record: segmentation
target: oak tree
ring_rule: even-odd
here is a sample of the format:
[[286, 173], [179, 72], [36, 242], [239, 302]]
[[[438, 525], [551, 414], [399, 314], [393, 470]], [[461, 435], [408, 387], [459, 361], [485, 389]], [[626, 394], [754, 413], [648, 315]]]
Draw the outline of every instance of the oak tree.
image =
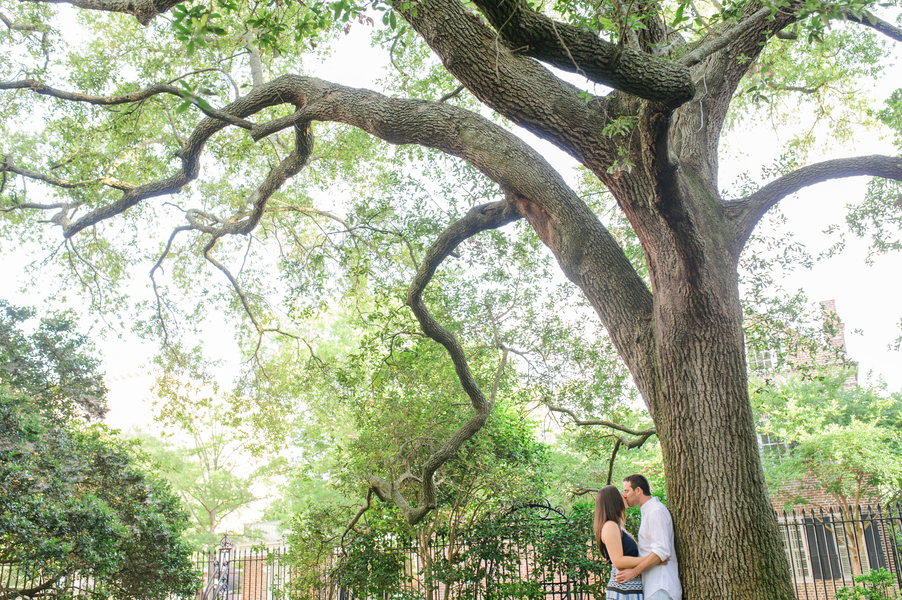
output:
[[[100, 303], [105, 284], [124, 279], [123, 265], [151, 256], [157, 316], [143, 325], [168, 340], [173, 326], [172, 284], [161, 273], [172, 263], [196, 317], [210, 317], [211, 294], [201, 282], [202, 264], [174, 260], [195, 253], [232, 285], [234, 302], [259, 336], [283, 333], [304, 344], [304, 335], [288, 325], [292, 318], [314, 312], [330, 286], [330, 266], [281, 258], [276, 269], [293, 277], [283, 290], [285, 315], [266, 311], [263, 290], [279, 287], [265, 276], [249, 282], [243, 259], [253, 260], [261, 239], [312, 258], [331, 242], [310, 243], [327, 221], [339, 228], [349, 246], [393, 247], [415, 271], [406, 299], [424, 334], [446, 347], [472, 408], [471, 418], [423, 463], [415, 494], [404, 487], [411, 479], [367, 478], [373, 494], [396, 504], [410, 523], [417, 523], [436, 506], [435, 474], [485, 423], [492, 409], [491, 383], [473, 377], [462, 344], [431, 313], [423, 294], [457, 247], [477, 234], [523, 220], [549, 250], [599, 318], [648, 408], [660, 441], [684, 589], [688, 598], [792, 598], [784, 552], [767, 495], [748, 394], [737, 263], [763, 215], [794, 192], [831, 179], [867, 175], [883, 179], [872, 187], [867, 215], [893, 215], [902, 174], [899, 156], [870, 155], [816, 162], [789, 160], [770, 172], [770, 181], [727, 195], [718, 180], [720, 139], [730, 119], [742, 119], [741, 104], [774, 93], [806, 93], [829, 104], [823, 93], [853, 84], [859, 71], [817, 69], [827, 79], [807, 86], [784, 74], [828, 46], [839, 63], [874, 46], [873, 37], [853, 45], [853, 26], [899, 42], [902, 32], [874, 1], [691, 2], [560, 2], [425, 0], [371, 4], [263, 2], [246, 5], [231, 0], [178, 4], [173, 0], [69, 0], [79, 10], [77, 34], [60, 35], [48, 4], [27, 2], [4, 6], [3, 20], [15, 51], [3, 57], [3, 206], [9, 231], [59, 228], [61, 254]], [[328, 179], [333, 190], [380, 175], [358, 166], [385, 151], [369, 138], [415, 149], [397, 152], [409, 165], [381, 189], [400, 189], [402, 177], [417, 169], [476, 170], [484, 176], [473, 187], [489, 199], [450, 224], [440, 213], [399, 234], [390, 219], [415, 221], [402, 201], [384, 212], [339, 216], [290, 184], [298, 176], [308, 185]], [[406, 78], [391, 97], [302, 75], [300, 52], [322, 42], [330, 21], [368, 24], [379, 10], [386, 28], [376, 30], [394, 59], [407, 47]], [[542, 155], [486, 112], [490, 112], [552, 143], [578, 161], [614, 198], [643, 251], [637, 266], [587, 197], [580, 197]], [[353, 276], [347, 290], [365, 282], [380, 259], [340, 262]], [[561, 72], [574, 73], [601, 87], [597, 96], [566, 81]], [[144, 234], [153, 222], [168, 223], [171, 234], [162, 244]], [[46, 198], [34, 197], [38, 181], [54, 190]], [[444, 188], [433, 188], [459, 200], [468, 190]], [[441, 63], [430, 63], [421, 51], [425, 44]]]

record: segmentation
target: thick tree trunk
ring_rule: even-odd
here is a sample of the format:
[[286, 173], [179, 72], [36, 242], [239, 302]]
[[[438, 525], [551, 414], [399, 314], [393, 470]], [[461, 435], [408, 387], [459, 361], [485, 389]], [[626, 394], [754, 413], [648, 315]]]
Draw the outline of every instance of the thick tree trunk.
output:
[[767, 492], [759, 456], [748, 389], [737, 272], [730, 225], [716, 191], [688, 165], [683, 164], [670, 185], [638, 176], [623, 182], [619, 192], [634, 209], [631, 216], [645, 248], [653, 294], [654, 359], [644, 368], [633, 367], [637, 381], [647, 381], [642, 390], [656, 426], [663, 453], [668, 505], [673, 516], [681, 578], [687, 600], [704, 598], [788, 600], [794, 597], [785, 553]]
[[605, 287], [601, 267], [617, 263], [595, 256], [598, 237], [576, 219], [567, 222], [563, 214], [536, 214], [526, 202], [520, 209], [555, 253], [565, 272], [586, 294], [618, 346], [653, 417], [663, 451], [669, 507], [673, 516], [685, 600], [730, 599], [790, 600], [794, 598], [788, 564], [766, 488], [759, 455], [747, 385], [745, 353], [732, 227], [714, 190], [699, 183], [688, 164], [680, 169], [675, 185], [666, 190], [638, 169], [611, 185], [631, 219], [645, 250], [652, 287], [649, 322], [620, 323], [610, 307], [623, 304], [642, 314], [643, 290]]
[[746, 384], [741, 317], [734, 273], [711, 269], [703, 293], [683, 279], [681, 284], [667, 272], [656, 286], [655, 307], [662, 381], [660, 397], [653, 398], [655, 421], [663, 453], [669, 507], [673, 515], [681, 577], [687, 598], [774, 599], [795, 597], [789, 583], [786, 558], [764, 482]]

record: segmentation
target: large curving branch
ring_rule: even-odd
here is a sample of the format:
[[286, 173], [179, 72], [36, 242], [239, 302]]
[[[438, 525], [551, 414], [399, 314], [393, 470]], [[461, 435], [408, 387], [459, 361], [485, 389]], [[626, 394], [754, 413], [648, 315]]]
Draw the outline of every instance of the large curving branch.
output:
[[76, 7], [84, 9], [124, 13], [134, 16], [140, 24], [147, 26], [155, 17], [168, 11], [182, 0], [23, 0], [38, 3], [70, 4]]
[[[521, 138], [476, 113], [446, 103], [392, 98], [367, 90], [346, 87], [310, 77], [284, 75], [256, 88], [244, 97], [221, 110], [242, 119], [267, 107], [283, 104], [294, 105], [295, 113], [253, 127], [249, 134], [256, 140], [297, 124], [315, 121], [341, 122], [356, 127], [391, 144], [419, 144], [461, 158], [498, 184], [556, 257], [565, 274], [587, 294], [628, 365], [654, 364], [654, 339], [648, 327], [652, 321], [652, 295], [612, 235], [583, 201], [574, 193], [555, 169]], [[102, 220], [121, 213], [147, 198], [177, 192], [198, 175], [200, 154], [208, 138], [228, 125], [222, 120], [207, 118], [200, 122], [179, 153], [183, 167], [171, 177], [135, 187], [113, 203], [95, 209], [73, 223], [62, 219], [63, 233], [67, 238]], [[196, 223], [218, 231], [226, 220], [196, 212]], [[586, 110], [586, 103], [577, 98], [576, 107]]]
[[[154, 279], [154, 272], [159, 268], [169, 251], [176, 235], [181, 231], [194, 230], [209, 234], [210, 238], [203, 250], [203, 257], [227, 277], [257, 332], [258, 337], [254, 355], [259, 364], [259, 352], [265, 333], [276, 333], [297, 339], [301, 338], [278, 327], [266, 327], [258, 320], [248, 298], [236, 278], [227, 267], [213, 257], [212, 252], [220, 238], [226, 235], [247, 235], [253, 231], [266, 211], [268, 200], [287, 180], [297, 174], [307, 163], [312, 153], [314, 142], [311, 124], [307, 122], [295, 125], [295, 146], [291, 153], [278, 165], [270, 171], [268, 175], [251, 196], [247, 203], [253, 207], [249, 215], [239, 215], [224, 221], [214, 216], [194, 209], [185, 212], [189, 225], [179, 227], [174, 230], [164, 251], [151, 271], [151, 279]], [[159, 317], [165, 333], [165, 325], [159, 305], [159, 296], [157, 296]], [[154, 281], [154, 289], [156, 294], [156, 282]]]
[[521, 54], [522, 49], [511, 49], [492, 27], [466, 10], [459, 0], [426, 0], [419, 3], [409, 3], [409, 8], [400, 12], [442, 61], [446, 69], [479, 100], [503, 116], [538, 136], [551, 142], [591, 168], [605, 170], [617, 156], [617, 145], [601, 133], [607, 121], [610, 97], [596, 97], [587, 103], [582, 90], [561, 79], [540, 62]]
[[[286, 103], [299, 107], [307, 101], [303, 91], [293, 87], [283, 88], [277, 80], [252, 92], [220, 110], [224, 118], [208, 117], [201, 121], [178, 154], [183, 166], [170, 177], [127, 189], [117, 201], [98, 207], [73, 222], [67, 214], [57, 214], [54, 221], [62, 227], [64, 236], [69, 239], [84, 229], [122, 213], [146, 199], [177, 193], [199, 175], [201, 153], [208, 139], [229, 124], [236, 117], [240, 119], [268, 107]], [[89, 102], [98, 98], [74, 93], [71, 97], [58, 96], [64, 99]], [[5, 89], [31, 87], [12, 81], [16, 85]], [[136, 94], [147, 93], [161, 86], [154, 86]], [[123, 100], [122, 103], [144, 99], [139, 97], [134, 100]], [[118, 102], [122, 97], [112, 97]], [[155, 93], [170, 93], [164, 90]]]
[[567, 277], [585, 291], [628, 365], [636, 366], [654, 361], [654, 337], [649, 335], [652, 310], [651, 293], [637, 274], [617, 242], [587, 206], [567, 185], [545, 159], [518, 137], [481, 116], [461, 108], [442, 103], [392, 98], [367, 90], [346, 87], [311, 78], [283, 75], [284, 82], [294, 81], [305, 90], [309, 102], [294, 114], [258, 126], [251, 136], [271, 134], [299, 120], [337, 121], [351, 125], [393, 144], [416, 144], [434, 148], [465, 160], [495, 182], [512, 197], [518, 209], [554, 254]]
[[507, 44], [517, 52], [547, 63], [565, 71], [578, 73], [593, 81], [636, 96], [673, 107], [679, 106], [694, 96], [694, 86], [688, 69], [682, 65], [660, 59], [634, 48], [605, 41], [587, 29], [556, 21], [530, 8], [524, 0], [476, 0], [476, 4]]
[[411, 525], [418, 524], [436, 505], [434, 474], [444, 463], [455, 457], [461, 446], [483, 427], [493, 407], [494, 396], [486, 397], [470, 371], [464, 350], [455, 336], [436, 321], [424, 303], [422, 295], [441, 262], [450, 255], [462, 241], [482, 231], [497, 228], [521, 218], [509, 201], [502, 201], [474, 207], [465, 217], [449, 226], [429, 249], [409, 289], [406, 302], [414, 313], [424, 333], [446, 348], [453, 362], [457, 376], [474, 410], [473, 416], [425, 462], [420, 479], [419, 501], [416, 507], [410, 505], [402, 493], [401, 486], [410, 477], [405, 474], [399, 480], [388, 482], [372, 475], [366, 476], [372, 490], [382, 501], [393, 500]]
[[725, 210], [735, 225], [734, 255], [738, 257], [745, 243], [759, 221], [769, 209], [788, 196], [797, 192], [804, 188], [833, 179], [861, 176], [873, 176], [902, 181], [902, 158], [882, 155], [872, 155], [849, 158], [835, 159], [809, 165], [781, 177], [742, 199], [725, 203]]
[[249, 215], [237, 215], [225, 221], [197, 210], [187, 210], [186, 218], [193, 228], [211, 235], [216, 238], [226, 235], [246, 235], [255, 229], [266, 210], [269, 199], [288, 179], [297, 175], [310, 159], [314, 144], [311, 122], [303, 122], [295, 125], [295, 146], [291, 153], [269, 172], [267, 176], [248, 199], [247, 204], [253, 207]]

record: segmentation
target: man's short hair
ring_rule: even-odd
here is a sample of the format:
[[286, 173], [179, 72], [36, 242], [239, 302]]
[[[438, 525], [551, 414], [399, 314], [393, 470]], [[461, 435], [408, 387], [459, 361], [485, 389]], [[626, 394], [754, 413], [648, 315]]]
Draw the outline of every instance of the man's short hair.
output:
[[649, 481], [643, 475], [637, 474], [633, 474], [624, 478], [624, 482], [630, 482], [632, 489], [640, 489], [647, 496], [651, 496]]

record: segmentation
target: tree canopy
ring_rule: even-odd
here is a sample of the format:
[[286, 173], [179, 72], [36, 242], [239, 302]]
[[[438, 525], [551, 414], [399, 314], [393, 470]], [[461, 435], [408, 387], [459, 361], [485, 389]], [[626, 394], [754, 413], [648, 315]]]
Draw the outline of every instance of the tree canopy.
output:
[[[397, 465], [366, 476], [368, 493], [395, 505], [410, 525], [419, 523], [438, 507], [436, 475], [489, 420], [505, 370], [512, 368], [536, 400], [597, 398], [633, 384], [649, 410], [660, 444], [686, 597], [791, 598], [789, 572], [766, 492], [749, 399], [739, 264], [764, 215], [800, 190], [835, 178], [876, 177], [849, 220], [853, 233], [872, 236], [875, 253], [897, 248], [902, 160], [898, 155], [853, 156], [814, 162], [814, 135], [792, 134], [780, 160], [732, 189], [719, 180], [721, 137], [764, 112], [775, 122], [809, 108], [838, 142], [868, 124], [899, 131], [898, 97], [875, 107], [853, 91], [865, 80], [886, 77], [880, 40], [901, 41], [897, 4], [862, 0], [570, 2], [424, 0], [384, 3], [209, 2], [70, 0], [67, 8], [27, 0], [3, 7], [4, 39], [11, 50], [1, 58], [3, 236], [11, 242], [38, 240], [55, 249], [47, 260], [68, 268], [59, 293], [81, 288], [108, 314], [136, 305], [125, 298], [132, 264], [150, 268], [153, 295], [137, 304], [135, 329], [175, 347], [186, 328], [215, 329], [234, 317], [254, 332], [243, 346], [256, 369], [255, 386], [265, 388], [267, 362], [287, 347], [273, 336], [289, 339], [295, 368], [321, 367], [322, 325], [346, 309], [390, 362], [426, 356], [424, 336], [448, 352], [457, 396], [434, 395], [434, 411], [465, 401], [467, 419], [432, 447], [413, 474]], [[304, 75], [304, 55], [322, 51], [340, 30], [371, 26], [374, 43], [386, 49], [395, 69], [383, 82], [383, 94]], [[572, 186], [542, 155], [512, 131], [512, 123], [551, 143], [581, 163], [585, 186]], [[630, 378], [614, 367], [579, 373], [580, 360], [605, 362], [577, 338], [616, 350]], [[559, 284], [548, 253], [574, 288]]]

